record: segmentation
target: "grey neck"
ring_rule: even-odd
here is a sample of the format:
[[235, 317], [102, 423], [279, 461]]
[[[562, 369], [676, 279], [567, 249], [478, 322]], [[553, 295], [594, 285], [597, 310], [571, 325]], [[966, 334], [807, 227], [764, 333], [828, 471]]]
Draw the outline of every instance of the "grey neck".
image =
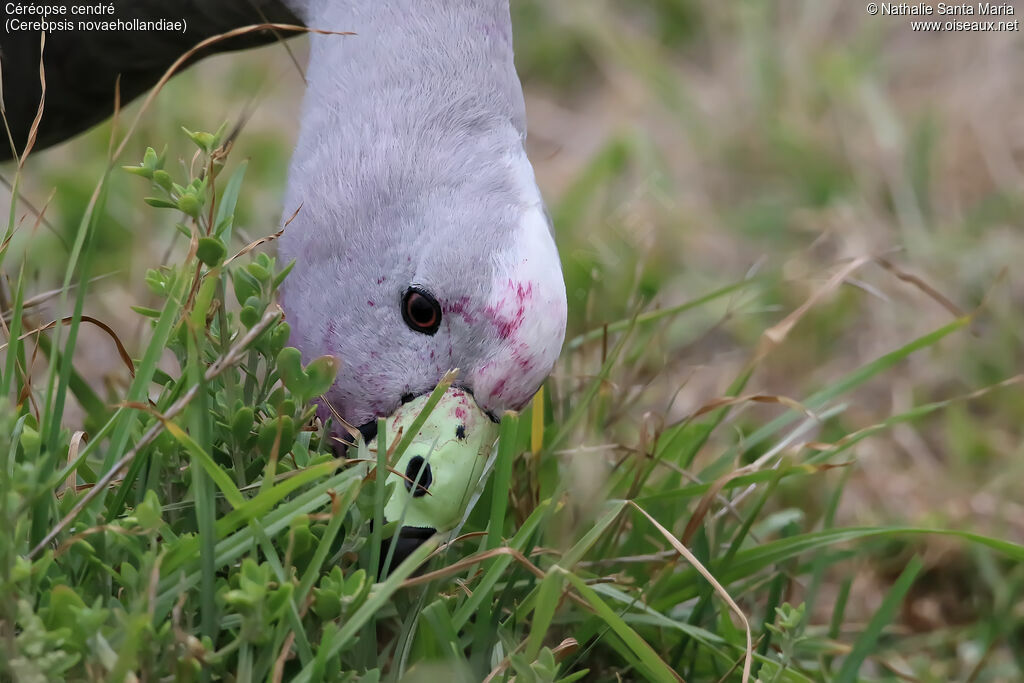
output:
[[386, 188], [414, 188], [488, 175], [495, 156], [521, 153], [525, 130], [525, 112], [521, 87], [514, 66], [509, 0], [296, 0], [292, 8], [314, 29], [355, 32], [356, 36], [313, 35], [301, 132], [292, 165], [292, 181], [286, 214], [310, 197], [310, 192], [300, 193], [312, 174], [340, 174], [335, 179], [339, 203], [358, 202]]
[[508, 0], [296, 0], [306, 24], [315, 29], [356, 32], [352, 37], [313, 35], [309, 79], [314, 84], [312, 102], [345, 108], [354, 100], [365, 103], [366, 98], [392, 100], [401, 92], [404, 100], [430, 101], [422, 95], [431, 92], [445, 93], [449, 100], [487, 101], [506, 113], [515, 112], [522, 122], [522, 98], [513, 63], [512, 32]]

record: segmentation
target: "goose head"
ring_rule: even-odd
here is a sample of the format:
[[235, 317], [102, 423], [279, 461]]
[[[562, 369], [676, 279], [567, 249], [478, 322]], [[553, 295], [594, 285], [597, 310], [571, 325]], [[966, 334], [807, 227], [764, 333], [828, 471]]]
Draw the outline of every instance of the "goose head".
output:
[[402, 405], [429, 394], [450, 369], [459, 369], [453, 390], [472, 397], [471, 410], [497, 421], [504, 411], [524, 408], [554, 366], [563, 341], [566, 322], [566, 291], [551, 227], [525, 148], [525, 115], [522, 93], [513, 62], [508, 0], [467, 0], [451, 3], [416, 0], [334, 2], [311, 0], [294, 8], [311, 28], [356, 32], [353, 36], [313, 35], [298, 144], [291, 164], [284, 213], [295, 215], [280, 242], [280, 255], [296, 264], [282, 291], [282, 304], [293, 330], [293, 342], [308, 358], [331, 354], [342, 361], [338, 378], [324, 399], [341, 418], [371, 435], [378, 418], [394, 416]]
[[316, 154], [305, 168], [292, 169], [302, 179], [291, 186], [301, 209], [283, 237], [280, 252], [297, 264], [284, 285], [282, 303], [293, 330], [293, 342], [310, 357], [333, 354], [343, 362], [338, 379], [325, 398], [339, 415], [356, 427], [389, 415], [403, 402], [431, 391], [449, 369], [460, 369], [455, 385], [472, 393], [483, 412], [497, 420], [504, 411], [523, 408], [552, 369], [564, 338], [566, 314], [565, 288], [549, 222], [524, 154], [493, 154], [466, 140], [462, 152], [447, 150], [445, 156], [463, 155], [458, 168], [431, 167], [427, 159], [403, 158], [391, 174], [364, 179], [350, 195], [336, 189], [354, 180]]

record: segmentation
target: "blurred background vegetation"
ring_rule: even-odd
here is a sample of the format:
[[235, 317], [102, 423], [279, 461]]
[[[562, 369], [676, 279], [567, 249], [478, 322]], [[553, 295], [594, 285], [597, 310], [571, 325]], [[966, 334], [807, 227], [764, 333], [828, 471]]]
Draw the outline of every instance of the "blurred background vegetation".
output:
[[[1019, 373], [1023, 354], [1024, 279], [1016, 268], [1024, 257], [1024, 108], [1020, 33], [913, 33], [907, 17], [868, 17], [862, 4], [832, 0], [735, 1], [691, 0], [512, 0], [520, 74], [527, 94], [530, 154], [553, 215], [568, 285], [571, 338], [644, 309], [668, 308], [748, 277], [765, 278], [756, 292], [744, 291], [642, 331], [601, 392], [608, 430], [585, 434], [566, 458], [580, 471], [579, 491], [590, 490], [585, 472], [602, 472], [616, 446], [641, 447], [649, 431], [682, 418], [725, 391], [755, 354], [764, 332], [800, 306], [853, 258], [872, 258], [814, 305], [781, 343], [759, 359], [747, 391], [799, 398], [964, 313], [979, 312], [970, 329], [930, 347], [848, 396], [844, 409], [804, 440], [831, 441], [920, 404], [964, 395]], [[812, 524], [826, 512], [828, 493], [841, 478], [849, 477], [836, 516], [844, 526], [895, 523], [968, 529], [1023, 543], [1024, 398], [1011, 386], [863, 440], [852, 452], [855, 466], [821, 476], [821, 489], [782, 483], [769, 508]], [[986, 655], [987, 680], [1015, 680], [1012, 662], [1024, 649], [1023, 572], [985, 551], [938, 537], [863, 545], [831, 570], [823, 594], [853, 577], [847, 619], [866, 621], [913, 552], [922, 555], [926, 570], [905, 602], [896, 627], [907, 635], [907, 670], [926, 680], [964, 679], [977, 669], [989, 628], [1004, 630], [1003, 646]], [[167, 85], [123, 157], [124, 164], [141, 158], [145, 145], [170, 140], [170, 157], [187, 164], [193, 153], [179, 128], [210, 130], [252, 114], [231, 156], [250, 162], [235, 228], [243, 242], [277, 231], [289, 155], [297, 130], [304, 81], [284, 46], [210, 58]], [[12, 249], [26, 257], [32, 293], [58, 288], [66, 249], [105, 163], [111, 123], [29, 160], [17, 215], [25, 218]], [[108, 322], [132, 350], [146, 331], [129, 307], [147, 302], [144, 269], [165, 261], [173, 220], [143, 206], [135, 178], [114, 174], [95, 272], [110, 274], [95, 285], [85, 313]], [[127, 373], [101, 334], [84, 328], [78, 368], [99, 386], [122, 387]], [[568, 355], [553, 381], [563, 394], [599, 372], [603, 350], [598, 342]], [[697, 457], [698, 466], [778, 407], [739, 408]], [[307, 45], [302, 37], [286, 44], [303, 65]], [[45, 303], [34, 312], [42, 323], [50, 319]], [[29, 205], [47, 211], [37, 225]], [[806, 587], [795, 583], [791, 603]]]

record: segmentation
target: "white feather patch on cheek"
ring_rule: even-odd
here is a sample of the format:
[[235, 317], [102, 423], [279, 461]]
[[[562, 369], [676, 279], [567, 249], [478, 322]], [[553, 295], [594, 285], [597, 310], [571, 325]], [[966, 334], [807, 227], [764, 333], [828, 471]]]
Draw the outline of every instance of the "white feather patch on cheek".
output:
[[496, 351], [474, 372], [473, 383], [476, 396], [481, 405], [495, 415], [507, 409], [519, 409], [527, 403], [554, 366], [564, 340], [567, 312], [566, 291], [557, 249], [550, 230], [550, 225], [533, 178], [532, 170], [524, 156], [516, 171], [526, 203], [517, 232], [510, 247], [493, 255], [493, 277], [486, 315], [496, 337]]

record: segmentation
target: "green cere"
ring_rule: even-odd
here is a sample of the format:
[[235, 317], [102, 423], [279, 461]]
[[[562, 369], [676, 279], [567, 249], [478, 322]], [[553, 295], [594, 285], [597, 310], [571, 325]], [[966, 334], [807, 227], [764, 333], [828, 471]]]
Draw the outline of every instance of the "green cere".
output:
[[[449, 388], [430, 414], [398, 462], [393, 464], [387, 479], [388, 484], [395, 483], [385, 509], [385, 516], [388, 521], [401, 521], [402, 526], [428, 528], [443, 532], [453, 529], [462, 518], [471, 497], [480, 482], [489, 453], [497, 435], [497, 426], [480, 409], [472, 397], [460, 389]], [[392, 440], [401, 432], [408, 434], [429, 397], [424, 395], [402, 406], [388, 419], [387, 433]]]

